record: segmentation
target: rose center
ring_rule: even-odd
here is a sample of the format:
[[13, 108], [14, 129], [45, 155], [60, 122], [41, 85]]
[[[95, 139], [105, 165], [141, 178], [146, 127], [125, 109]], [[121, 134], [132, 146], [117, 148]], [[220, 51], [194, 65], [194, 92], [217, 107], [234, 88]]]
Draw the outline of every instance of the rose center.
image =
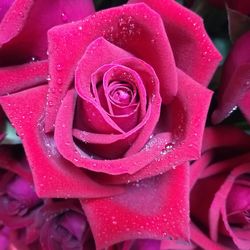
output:
[[131, 96], [132, 94], [130, 89], [122, 88], [119, 88], [115, 89], [115, 90], [111, 92], [110, 97], [115, 103], [121, 106], [125, 106], [129, 105], [129, 104], [131, 101], [132, 96]]

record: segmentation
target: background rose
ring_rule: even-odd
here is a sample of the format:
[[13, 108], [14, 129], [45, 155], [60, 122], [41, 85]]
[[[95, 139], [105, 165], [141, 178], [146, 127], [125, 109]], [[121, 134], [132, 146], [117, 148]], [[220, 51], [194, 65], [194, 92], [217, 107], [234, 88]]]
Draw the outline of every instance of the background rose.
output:
[[11, 0], [5, 1], [6, 0], [0, 2], [0, 65], [5, 66], [21, 64], [33, 60], [47, 59], [47, 30], [56, 25], [81, 19], [90, 14], [94, 14], [94, 7], [92, 1], [88, 0], [84, 1], [75, 0], [71, 1], [60, 0], [56, 0], [52, 2], [48, 0], [40, 0], [36, 1], [32, 0]]
[[249, 122], [250, 120], [250, 105], [249, 101], [250, 93], [249, 89], [250, 85], [250, 54], [245, 52], [250, 50], [250, 32], [247, 32], [236, 41], [231, 50], [229, 54], [223, 67], [222, 78], [222, 84], [219, 90], [218, 101], [218, 107], [214, 112], [212, 118], [214, 123], [219, 123], [232, 113], [238, 106]]
[[[250, 157], [249, 153], [250, 137], [238, 129], [231, 127], [220, 127], [216, 128], [207, 128], [204, 135], [203, 150], [202, 158], [192, 164], [191, 175], [191, 215], [193, 222], [200, 226], [204, 232], [207, 232], [212, 240], [217, 243], [218, 249], [230, 249], [238, 247], [240, 249], [249, 249], [249, 235], [250, 183], [249, 179], [250, 167]], [[194, 240], [201, 248], [206, 248], [208, 240], [203, 240], [204, 236], [195, 229]]]
[[8, 250], [9, 248], [9, 229], [6, 227], [2, 225], [0, 225], [0, 243], [3, 250]]
[[38, 212], [33, 226], [37, 231], [37, 239], [39, 248], [49, 250], [55, 250], [59, 249], [70, 250], [76, 249], [83, 250], [90, 250], [95, 249], [94, 241], [84, 214], [81, 208], [79, 201], [75, 199], [71, 199], [67, 200], [47, 200], [45, 204]]
[[31, 174], [23, 153], [21, 146], [7, 146], [5, 145], [0, 147], [0, 219], [1, 223], [0, 228], [0, 235], [1, 249], [9, 249], [13, 245], [19, 250], [35, 250], [44, 249], [48, 250], [63, 249], [67, 250], [72, 249], [94, 249], [94, 242], [85, 216], [81, 208], [79, 201], [74, 199], [66, 200], [43, 200], [38, 198], [34, 190]]
[[[221, 58], [204, 31], [201, 18], [172, 1], [147, 1], [150, 7], [144, 4], [132, 4], [100, 12], [81, 21], [53, 28], [49, 32], [49, 88], [45, 85], [2, 98], [1, 103], [23, 141], [26, 152], [33, 171], [36, 190], [40, 196], [53, 197], [80, 197], [94, 235], [97, 248], [106, 247], [120, 241], [133, 238], [159, 238], [171, 236], [177, 238], [187, 238], [188, 212], [188, 168], [185, 161], [199, 157], [202, 133], [211, 93], [199, 84], [207, 85], [218, 62]], [[32, 82], [36, 76], [22, 71], [14, 75]], [[110, 198], [98, 198], [113, 195], [118, 195]], [[40, 70], [31, 70], [41, 75]]]
[[[1, 1], [0, 6], [0, 66], [3, 67], [10, 66], [10, 67], [0, 69], [0, 78], [4, 79], [4, 83], [0, 81], [0, 94], [12, 93], [18, 91], [37, 85], [42, 84], [41, 78], [47, 75], [47, 63], [42, 61], [33, 64], [34, 61], [47, 59], [47, 50], [48, 46], [47, 39], [47, 31], [52, 27], [56, 25], [73, 21], [78, 20], [94, 13], [94, 7], [91, 0], [82, 1], [78, 0], [73, 0], [69, 1], [65, 0], [56, 0], [52, 2], [48, 0], [15, 0], [9, 1]], [[16, 79], [15, 77], [21, 69], [22, 72], [25, 68], [27, 74], [34, 74], [34, 70], [36, 72], [36, 76], [32, 82], [24, 78], [25, 72], [22, 78]], [[21, 68], [11, 66], [27, 63], [28, 62], [32, 62]]]
[[38, 209], [43, 202], [43, 201], [37, 197], [32, 182], [32, 178], [30, 170], [24, 156], [24, 153], [20, 145], [16, 146], [1, 145], [0, 148], [0, 214], [0, 220], [4, 228], [8, 229], [8, 241], [6, 246], [10, 247], [13, 242], [15, 246], [20, 245], [20, 249], [26, 249], [29, 245], [29, 250], [38, 248], [33, 243], [34, 239], [32, 233], [32, 229], [30, 228], [34, 221]]

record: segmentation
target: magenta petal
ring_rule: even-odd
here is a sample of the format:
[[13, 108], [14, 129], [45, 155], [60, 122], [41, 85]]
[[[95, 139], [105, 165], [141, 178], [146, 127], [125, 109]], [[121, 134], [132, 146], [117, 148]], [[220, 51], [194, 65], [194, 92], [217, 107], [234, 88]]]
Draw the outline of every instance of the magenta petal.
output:
[[24, 204], [28, 207], [32, 207], [39, 203], [39, 199], [36, 194], [34, 190], [34, 188], [32, 184], [24, 179], [19, 177], [16, 177], [15, 180], [11, 181], [8, 186], [7, 189], [7, 194], [12, 198]]
[[40, 61], [38, 62], [34, 62], [19, 66], [7, 67], [0, 68], [0, 95], [4, 95], [17, 92], [18, 91], [22, 90], [39, 85], [45, 82], [48, 75], [48, 62], [46, 61]]
[[0, 23], [1, 21], [8, 10], [12, 4], [14, 0], [2, 0], [0, 4]]
[[241, 111], [244, 115], [248, 121], [249, 124], [250, 122], [250, 91], [249, 91], [245, 93], [244, 97], [240, 100], [239, 105], [239, 107]]
[[76, 168], [71, 164], [63, 159], [58, 152], [55, 146], [53, 138], [49, 135], [46, 135], [43, 128], [44, 124], [42, 119], [44, 110], [45, 99], [47, 91], [47, 86], [41, 86], [1, 98], [0, 103], [10, 119], [22, 139], [33, 174], [36, 191], [39, 196], [46, 197], [83, 197], [104, 196], [112, 194], [119, 193], [122, 189], [100, 185], [91, 179], [82, 171]]
[[52, 2], [49, 0], [15, 0], [6, 13], [0, 24], [0, 58], [1, 56], [0, 65], [20, 64], [29, 61], [32, 57], [40, 59], [44, 59], [47, 58], [47, 30], [56, 25], [81, 19], [89, 15], [94, 13], [94, 8], [91, 0], [82, 1], [78, 0], [56, 0]]
[[[55, 117], [61, 101], [73, 78], [74, 71], [87, 46], [98, 37], [102, 36], [107, 40], [148, 63], [154, 68], [161, 83], [161, 92], [166, 92], [164, 103], [168, 103], [175, 95], [177, 91], [177, 78], [174, 60], [172, 53], [161, 19], [157, 13], [144, 4], [137, 4], [133, 5], [124, 5], [120, 7], [113, 8], [98, 12], [94, 15], [84, 19], [84, 21], [55, 27], [48, 32], [49, 46], [49, 56], [51, 80], [50, 86], [56, 86], [59, 79], [65, 86], [62, 93], [52, 97], [48, 100], [54, 102], [54, 109], [49, 111], [49, 118], [46, 122], [46, 130], [50, 130], [55, 121]], [[58, 64], [64, 70], [57, 70]], [[153, 44], [151, 39], [155, 39]], [[96, 23], [100, 24], [97, 27]], [[156, 28], [151, 29], [152, 26]]]
[[195, 80], [205, 86], [209, 84], [211, 78], [216, 69], [221, 58], [221, 56], [214, 46], [206, 32], [201, 18], [193, 12], [177, 3], [176, 1], [168, 0], [130, 0], [129, 3], [138, 3], [143, 2], [147, 4], [161, 15], [165, 26], [167, 35], [169, 39], [177, 67], [181, 69]]
[[188, 166], [180, 166], [180, 167], [165, 174], [126, 185], [126, 193], [111, 198], [82, 200], [81, 201], [95, 239], [96, 245], [98, 250], [109, 246], [121, 241], [132, 239], [141, 239], [145, 238], [158, 239], [162, 239], [170, 237], [177, 239], [181, 238], [187, 240], [189, 237], [188, 226], [189, 222], [188, 215], [189, 208], [188, 201], [188, 175]]
[[209, 216], [210, 234], [212, 239], [216, 241], [218, 237], [219, 223], [220, 215], [221, 217], [226, 229], [236, 245], [239, 249], [242, 249], [247, 250], [249, 247], [249, 238], [243, 239], [239, 237], [237, 237], [237, 231], [235, 232], [229, 224], [227, 217], [226, 204], [226, 200], [225, 200], [229, 193], [236, 178], [240, 176], [241, 175], [246, 174], [250, 172], [250, 167], [248, 163], [247, 163], [240, 165], [233, 170], [222, 185], [215, 195], [213, 201], [209, 210]]
[[250, 136], [247, 136], [245, 132], [242, 130], [232, 126], [218, 126], [216, 127], [209, 127], [205, 129], [204, 134], [202, 149], [202, 153], [203, 152], [221, 147], [226, 147], [230, 144], [230, 147], [242, 147], [249, 148], [250, 146]]
[[245, 52], [250, 50], [250, 32], [247, 32], [236, 41], [229, 54], [224, 65], [222, 75], [222, 84], [219, 89], [218, 102], [218, 107], [214, 112], [212, 118], [214, 123], [218, 123], [225, 119], [226, 117], [230, 115], [233, 110], [237, 107], [242, 99], [245, 99], [245, 93], [249, 92], [250, 82], [250, 54]]
[[236, 223], [244, 225], [249, 223], [249, 219], [245, 215], [244, 217], [244, 212], [247, 213], [247, 211], [250, 211], [250, 181], [245, 181], [244, 183], [243, 179], [241, 183], [240, 179], [237, 183], [237, 179], [231, 190], [228, 196], [227, 201], [227, 207], [228, 219], [230, 223]]
[[192, 240], [195, 244], [203, 249], [219, 250], [230, 250], [230, 248], [224, 246], [218, 243], [213, 241], [206, 236], [203, 232], [192, 223], [191, 226], [191, 238]]

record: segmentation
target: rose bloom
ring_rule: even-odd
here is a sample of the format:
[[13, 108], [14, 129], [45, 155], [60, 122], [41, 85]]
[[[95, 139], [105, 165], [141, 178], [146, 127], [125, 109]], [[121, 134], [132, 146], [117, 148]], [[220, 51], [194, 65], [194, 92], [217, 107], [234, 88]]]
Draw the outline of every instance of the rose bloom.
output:
[[219, 89], [217, 101], [218, 99], [218, 106], [214, 112], [212, 118], [214, 123], [219, 123], [227, 117], [238, 107], [242, 112], [248, 121], [250, 123], [250, 54], [245, 52], [250, 50], [250, 31], [243, 35], [236, 41], [231, 50], [223, 66], [222, 76], [221, 81], [222, 83]]
[[191, 165], [191, 215], [192, 221], [195, 225], [192, 226], [191, 235], [192, 241], [204, 249], [249, 249], [250, 243], [250, 171], [250, 156], [249, 152], [250, 140], [250, 136], [245, 134], [239, 129], [232, 127], [219, 127], [215, 128], [209, 128], [205, 130], [202, 152], [202, 157]]
[[[48, 61], [40, 61], [9, 68], [2, 68], [1, 81], [4, 86], [10, 86], [15, 78], [15, 87], [26, 81], [37, 86], [37, 78], [43, 85], [23, 91], [8, 90], [16, 93], [1, 98], [1, 104], [22, 140], [31, 167], [37, 193], [40, 197], [79, 198], [93, 232], [97, 249], [108, 247], [118, 242], [136, 238], [146, 238], [159, 239], [171, 237], [178, 239], [189, 239], [188, 224], [189, 169], [187, 161], [199, 158], [204, 125], [211, 96], [211, 92], [206, 88], [221, 58], [205, 31], [200, 17], [173, 1], [148, 1], [131, 1], [126, 5], [98, 12], [80, 21], [54, 27], [48, 31]], [[46, 67], [50, 70], [45, 77]]]

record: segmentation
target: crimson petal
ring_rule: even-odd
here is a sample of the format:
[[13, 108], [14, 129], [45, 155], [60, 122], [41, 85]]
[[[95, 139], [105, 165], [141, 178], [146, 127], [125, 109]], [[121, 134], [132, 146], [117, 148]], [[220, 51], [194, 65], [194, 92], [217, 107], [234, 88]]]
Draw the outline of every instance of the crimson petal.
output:
[[175, 1], [171, 0], [129, 0], [129, 3], [138, 3], [143, 2], [147, 4], [161, 15], [165, 25], [167, 35], [169, 39], [174, 55], [177, 67], [178, 67], [195, 80], [205, 86], [208, 85], [214, 72], [216, 69], [221, 58], [221, 56], [214, 46], [206, 32], [201, 17], [190, 10], [182, 6]]
[[81, 19], [90, 14], [94, 13], [94, 9], [92, 1], [88, 0], [84, 1], [76, 0], [55, 0], [52, 2], [49, 0], [15, 0], [4, 16], [0, 24], [0, 65], [20, 64], [28, 61], [33, 58], [43, 59], [47, 58], [47, 30], [56, 25]]
[[81, 200], [82, 205], [87, 217], [95, 239], [97, 250], [105, 248], [118, 242], [133, 239], [143, 238], [162, 239], [171, 237], [175, 239], [183, 238], [188, 241], [189, 235], [188, 227], [189, 223], [189, 219], [188, 215], [189, 211], [188, 199], [189, 187], [189, 167], [184, 165], [179, 168], [159, 176], [126, 185], [126, 192], [120, 195], [110, 198]]

